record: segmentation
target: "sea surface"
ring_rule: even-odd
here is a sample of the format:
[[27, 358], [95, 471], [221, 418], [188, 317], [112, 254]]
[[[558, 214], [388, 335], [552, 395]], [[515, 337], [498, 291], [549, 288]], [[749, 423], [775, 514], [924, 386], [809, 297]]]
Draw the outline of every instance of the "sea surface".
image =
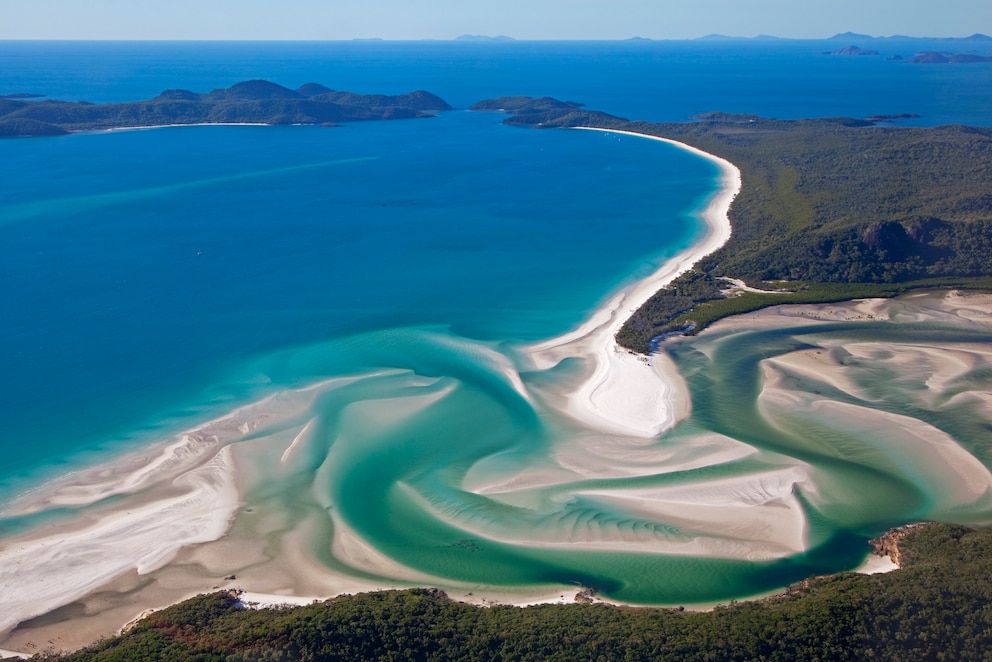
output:
[[[915, 113], [922, 117], [902, 123], [992, 125], [992, 65], [912, 65], [876, 57], [835, 57], [822, 54], [850, 44], [826, 41], [632, 42], [437, 43], [433, 42], [234, 43], [0, 42], [0, 94], [33, 93], [59, 99], [111, 102], [150, 98], [171, 87], [203, 92], [259, 77], [293, 88], [309, 81], [359, 93], [435, 92], [457, 108], [435, 118], [316, 127], [191, 127], [88, 133], [56, 138], [0, 141], [0, 537], [41, 525], [46, 515], [3, 519], [3, 503], [24, 498], [39, 486], [127, 451], [164, 442], [250, 402], [343, 375], [378, 375], [336, 395], [325, 412], [340, 435], [366, 441], [336, 452], [351, 463], [320, 478], [331, 503], [352, 504], [342, 516], [365, 541], [390, 558], [430, 575], [494, 585], [580, 584], [630, 602], [674, 604], [728, 599], [768, 591], [810, 574], [854, 567], [864, 557], [864, 540], [879, 529], [927, 513], [922, 503], [868, 517], [814, 514], [817, 547], [809, 554], [773, 562], [574, 551], [556, 545], [588, 526], [665, 529], [665, 523], [639, 521], [594, 499], [570, 498], [567, 486], [543, 494], [541, 504], [501, 504], [460, 493], [454, 485], [478, 464], [528, 463], [575, 432], [496, 383], [493, 353], [514, 360], [521, 346], [573, 330], [619, 289], [645, 276], [702, 236], [698, 213], [716, 190], [719, 173], [711, 163], [666, 144], [600, 132], [526, 130], [503, 126], [499, 115], [464, 111], [474, 101], [501, 95], [555, 96], [632, 119], [682, 122], [701, 112], [724, 111], [784, 118]], [[413, 383], [381, 372], [392, 368], [430, 380], [458, 385], [433, 413], [424, 412], [404, 429], [415, 438], [374, 449], [369, 440], [386, 438], [381, 430], [356, 430], [355, 414], [333, 418], [349, 404], [403, 398]], [[499, 527], [501, 518], [509, 540], [526, 528], [565, 531], [552, 550], [485, 539], [486, 526]], [[954, 46], [888, 41], [883, 56]], [[577, 366], [531, 378], [541, 385], [575, 378]], [[741, 378], [738, 391], [722, 393], [723, 402], [753, 392], [754, 380]], [[718, 415], [705, 397], [692, 426]], [[434, 506], [411, 508], [399, 485]], [[735, 360], [760, 360], [759, 352], [741, 350]], [[600, 488], [623, 489], [623, 478], [612, 478]], [[663, 535], [692, 536], [672, 524]]]

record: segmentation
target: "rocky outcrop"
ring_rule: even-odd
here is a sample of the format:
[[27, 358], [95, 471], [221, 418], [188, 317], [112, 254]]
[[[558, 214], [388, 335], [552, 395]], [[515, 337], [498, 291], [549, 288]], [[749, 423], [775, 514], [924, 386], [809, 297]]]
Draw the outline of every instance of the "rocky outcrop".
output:
[[899, 567], [903, 567], [903, 559], [900, 551], [899, 544], [907, 535], [927, 526], [929, 523], [919, 523], [896, 528], [877, 538], [870, 540], [875, 555], [884, 557], [887, 556]]

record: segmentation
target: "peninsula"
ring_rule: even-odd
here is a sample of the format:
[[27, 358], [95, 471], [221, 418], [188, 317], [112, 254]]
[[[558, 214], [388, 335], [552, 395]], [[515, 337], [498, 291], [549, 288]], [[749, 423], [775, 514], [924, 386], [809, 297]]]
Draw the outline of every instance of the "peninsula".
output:
[[[890, 297], [912, 289], [931, 288], [992, 289], [992, 200], [987, 183], [992, 180], [992, 129], [951, 125], [926, 129], [881, 125], [889, 116], [866, 119], [840, 118], [781, 120], [725, 113], [706, 113], [693, 122], [661, 124], [634, 122], [556, 100], [506, 97], [476, 104], [473, 109], [511, 112], [506, 124], [541, 128], [586, 127], [626, 131], [678, 141], [733, 162], [740, 170], [744, 184], [729, 213], [733, 232], [728, 242], [642, 305], [617, 334], [618, 343], [635, 352], [650, 353], [653, 341], [672, 333], [695, 333], [720, 318], [783, 303], [825, 303], [865, 297]], [[727, 285], [740, 280], [744, 288]]]
[[0, 137], [32, 137], [62, 135], [72, 132], [155, 126], [209, 124], [258, 124], [281, 125], [302, 124], [332, 126], [340, 122], [420, 118], [451, 108], [444, 100], [429, 92], [417, 91], [395, 96], [359, 94], [333, 90], [317, 83], [307, 83], [294, 90], [265, 80], [251, 80], [203, 94], [180, 89], [167, 90], [150, 100], [126, 103], [100, 104], [51, 100], [29, 101], [24, 96], [0, 98]]

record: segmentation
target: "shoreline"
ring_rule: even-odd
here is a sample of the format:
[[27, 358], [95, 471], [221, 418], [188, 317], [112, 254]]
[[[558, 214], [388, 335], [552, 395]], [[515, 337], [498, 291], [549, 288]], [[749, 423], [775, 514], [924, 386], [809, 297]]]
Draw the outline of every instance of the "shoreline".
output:
[[68, 132], [71, 134], [76, 133], [80, 134], [95, 133], [111, 133], [172, 128], [189, 127], [219, 126], [230, 127], [248, 126], [257, 127], [269, 127], [273, 125], [267, 123], [255, 122], [200, 122], [196, 123], [181, 123], [171, 124], [112, 127], [101, 129], [91, 129], [73, 132]]
[[[21, 622], [43, 615], [121, 580], [123, 575], [157, 576], [179, 557], [188, 557], [215, 540], [219, 546], [231, 535], [231, 524], [244, 499], [238, 486], [236, 456], [227, 445], [233, 439], [259, 433], [271, 413], [252, 419], [252, 411], [261, 412], [268, 399], [243, 407], [180, 436], [178, 440], [134, 455], [126, 465], [81, 472], [65, 484], [47, 486], [41, 506], [93, 504], [95, 511], [83, 523], [70, 522], [68, 539], [38, 532], [17, 538], [11, 548], [0, 554], [0, 578], [7, 574], [2, 567], [14, 567], [44, 551], [50, 563], [35, 564], [36, 572], [20, 575], [17, 583], [25, 589], [12, 603], [0, 626], [0, 640]], [[609, 131], [670, 144], [715, 163], [720, 168], [719, 186], [699, 214], [706, 226], [699, 240], [662, 264], [653, 274], [621, 290], [576, 330], [523, 349], [535, 366], [551, 367], [568, 356], [588, 359], [594, 368], [576, 391], [566, 396], [565, 414], [596, 430], [642, 439], [652, 439], [689, 414], [688, 397], [673, 362], [660, 356], [649, 359], [618, 347], [613, 337], [630, 314], [657, 291], [704, 256], [722, 246], [730, 236], [729, 208], [741, 187], [740, 171], [728, 161], [676, 141], [624, 131]], [[570, 588], [546, 586], [515, 590], [511, 587], [467, 588], [479, 604], [532, 604], [567, 601]], [[338, 593], [401, 587], [417, 582], [416, 578], [375, 581], [343, 576], [337, 581], [323, 583], [326, 588], [336, 587]], [[103, 568], [99, 573], [90, 566], [84, 576], [60, 550], [76, 549], [85, 542], [94, 563]], [[277, 408], [302, 409], [321, 387], [317, 385], [284, 395]], [[158, 540], [153, 526], [140, 524], [163, 519], [186, 525], [170, 541]], [[125, 510], [99, 506], [108, 499], [140, 492]], [[129, 548], [131, 553], [106, 555], [104, 543], [109, 535], [119, 553]], [[201, 584], [185, 592], [185, 599], [210, 588], [211, 584]], [[525, 394], [516, 371], [506, 376]], [[258, 586], [256, 594], [282, 592]], [[120, 619], [120, 612], [106, 614], [103, 620]], [[160, 595], [170, 603], [176, 601], [174, 593]], [[130, 127], [116, 130], [135, 130], [170, 127]], [[38, 507], [34, 502], [21, 512], [34, 512]], [[294, 601], [325, 598], [294, 597]], [[446, 582], [454, 589], [460, 582]]]
[[[42, 506], [84, 506], [85, 517], [12, 539], [15, 544], [0, 552], [0, 578], [21, 591], [9, 604], [18, 617], [0, 621], [0, 646], [27, 651], [46, 638], [66, 651], [81, 648], [146, 614], [205, 592], [231, 590], [242, 592], [246, 606], [305, 604], [344, 594], [436, 586], [456, 600], [480, 606], [572, 603], [581, 586], [494, 586], [447, 580], [404, 565], [367, 544], [338, 517], [333, 515], [333, 556], [342, 566], [329, 568], [299, 545], [312, 532], [312, 523], [287, 531], [285, 552], [270, 558], [255, 528], [245, 527], [243, 512], [252, 512], [251, 483], [264, 480], [265, 465], [292, 470], [306, 457], [315, 420], [308, 407], [335, 387], [374, 375], [336, 377], [246, 404], [157, 446], [132, 454], [122, 463], [79, 472], [67, 483], [45, 486]], [[644, 357], [618, 346], [613, 336], [637, 306], [730, 237], [729, 209], [741, 185], [739, 170], [716, 156], [720, 185], [698, 213], [706, 224], [699, 240], [663, 263], [653, 274], [621, 289], [576, 329], [558, 337], [519, 348], [519, 366], [495, 353], [499, 374], [514, 391], [581, 425], [547, 457], [555, 464], [520, 468], [509, 481], [467, 476], [462, 490], [508, 502], [532, 489], [566, 482], [677, 473], [767, 456], [767, 452], [727, 436], [674, 434], [659, 444], [657, 437], [689, 415], [688, 387], [666, 352]], [[661, 556], [686, 552], [694, 556], [762, 561], [800, 554], [809, 546], [807, 523], [795, 490], [818, 489], [815, 466], [792, 462], [727, 477], [653, 489], [578, 488], [572, 495], [612, 504], [620, 510], [695, 530], [691, 541], [543, 537], [541, 530], [517, 539], [494, 530], [466, 532], [530, 548], [653, 552]], [[963, 301], [951, 294], [916, 313], [888, 299], [776, 307], [726, 320], [713, 327], [717, 335], [773, 325], [780, 319], [812, 324], [828, 321], [957, 319], [992, 326], [992, 300]], [[992, 475], [949, 437], [936, 439], [931, 431], [890, 416], [883, 421], [893, 430], [913, 432], [920, 440], [918, 472], [932, 473], [936, 463], [940, 485], [955, 485], [940, 508], [947, 514], [992, 486]], [[770, 359], [764, 380], [763, 408], [786, 406], [797, 395], [774, 375], [781, 370], [813, 374], [834, 388], [856, 393], [857, 385], [836, 369], [824, 372], [825, 361], [797, 354]], [[527, 369], [551, 369], [567, 358], [586, 363], [579, 375], [546, 391], [520, 379]], [[956, 364], [979, 364], [914, 348], [942, 367], [927, 384], [942, 388], [958, 374]], [[854, 571], [867, 574], [898, 569], [892, 560], [869, 555]], [[672, 140], [628, 132], [589, 129], [659, 140], [694, 153], [699, 151]], [[691, 610], [707, 610], [722, 602], [684, 603]], [[72, 555], [82, 542], [86, 574]], [[739, 599], [758, 600], [782, 593], [775, 589]], [[38, 512], [35, 503], [20, 503], [20, 513]], [[26, 563], [14, 576], [11, 555]], [[604, 596], [594, 602], [629, 604]], [[863, 418], [849, 413], [841, 418], [857, 422]], [[11, 628], [34, 617], [29, 626]]]
[[687, 394], [676, 392], [682, 380], [667, 357], [653, 356], [648, 360], [618, 345], [614, 337], [630, 316], [656, 293], [703, 258], [723, 246], [731, 236], [729, 210], [742, 185], [740, 170], [727, 160], [678, 141], [629, 131], [576, 127], [580, 130], [624, 135], [666, 143], [714, 163], [720, 170], [719, 188], [711, 197], [699, 215], [705, 223], [704, 233], [698, 242], [668, 260], [649, 276], [620, 291], [578, 328], [561, 336], [531, 345], [527, 351], [536, 368], [548, 369], [567, 357], [584, 356], [591, 358], [593, 363], [592, 375], [567, 399], [566, 412], [584, 424], [603, 431], [649, 438], [658, 436], [689, 413]]

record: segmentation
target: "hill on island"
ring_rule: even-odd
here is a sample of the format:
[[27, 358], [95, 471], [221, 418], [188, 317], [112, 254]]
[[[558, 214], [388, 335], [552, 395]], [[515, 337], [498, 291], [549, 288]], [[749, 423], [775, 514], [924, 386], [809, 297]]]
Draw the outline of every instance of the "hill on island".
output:
[[982, 33], [977, 33], [964, 37], [929, 37], [925, 36], [919, 37], [913, 37], [905, 35], [875, 36], [865, 34], [861, 34], [848, 31], [843, 33], [835, 34], [828, 40], [837, 41], [841, 40], [846, 41], [854, 40], [865, 41], [879, 40], [877, 41], [894, 40], [905, 41], [909, 40], [924, 41], [969, 42], [992, 42], [992, 37]]
[[866, 49], [853, 45], [847, 47], [829, 52], [827, 54], [838, 56], [868, 56], [879, 55], [879, 52], [871, 49]]
[[128, 103], [100, 104], [51, 100], [33, 101], [6, 98], [0, 100], [0, 137], [26, 137], [59, 135], [77, 131], [148, 126], [223, 123], [256, 123], [278, 125], [300, 124], [333, 125], [338, 122], [419, 118], [452, 108], [443, 100], [430, 92], [418, 91], [395, 96], [358, 94], [333, 90], [317, 83], [307, 83], [294, 90], [265, 80], [251, 80], [203, 94], [181, 89], [166, 90], [153, 99]]

